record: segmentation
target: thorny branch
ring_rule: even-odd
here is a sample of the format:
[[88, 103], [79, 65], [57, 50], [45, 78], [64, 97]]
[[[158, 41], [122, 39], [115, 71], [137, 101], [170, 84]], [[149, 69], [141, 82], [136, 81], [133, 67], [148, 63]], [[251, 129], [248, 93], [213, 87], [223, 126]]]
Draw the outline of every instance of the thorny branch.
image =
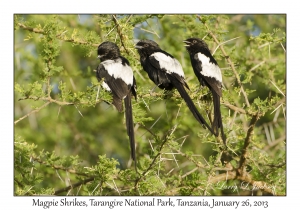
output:
[[240, 160], [239, 167], [238, 171], [239, 175], [243, 176], [244, 175], [246, 163], [247, 155], [248, 148], [250, 144], [252, 136], [253, 136], [254, 130], [255, 125], [260, 116], [258, 113], [257, 115], [253, 116], [250, 122], [250, 124], [248, 128], [247, 135], [245, 139], [243, 148], [242, 150], [242, 154]]
[[[136, 54], [136, 52], [133, 52], [132, 49], [129, 48], [129, 50], [125, 45], [126, 37], [124, 35], [122, 31], [122, 28], [118, 21], [118, 18], [117, 20], [116, 15], [112, 15], [112, 19], [114, 23], [117, 28], [117, 32], [120, 38], [121, 44], [125, 50], [127, 54], [132, 56], [136, 59], [139, 60], [139, 59]], [[141, 75], [139, 71], [134, 71], [144, 80], [145, 80], [143, 76]], [[131, 14], [126, 21], [125, 25], [128, 21], [129, 21], [132, 16]], [[131, 53], [129, 51], [130, 49]]]
[[[45, 107], [51, 103], [54, 103], [60, 106], [63, 106], [74, 105], [74, 106], [78, 104], [89, 104], [89, 102], [69, 102], [56, 100], [52, 98], [52, 97], [48, 95], [48, 97], [41, 97], [31, 96], [20, 98], [19, 101], [24, 100], [30, 99], [33, 100], [38, 101], [36, 100], [41, 100], [47, 102], [44, 105], [30, 112], [24, 116], [14, 122], [14, 124], [16, 124], [20, 121], [24, 119], [30, 115], [41, 110], [41, 109]], [[98, 99], [96, 103], [97, 104], [101, 102], [107, 102], [105, 103], [109, 104], [111, 103], [107, 101], [102, 99]]]
[[[54, 103], [60, 106], [72, 105], [81, 104], [87, 104], [90, 102], [74, 102], [60, 101], [52, 98], [48, 96], [49, 97], [43, 97], [31, 96], [27, 96], [29, 97], [24, 97], [19, 99], [19, 101], [24, 100], [30, 99], [35, 101], [40, 100], [47, 102], [47, 105], [50, 103]], [[229, 108], [234, 111], [236, 111], [242, 114], [255, 115], [254, 113], [249, 112], [249, 111], [235, 106], [227, 102], [222, 103]], [[157, 97], [163, 97], [165, 93], [161, 92], [152, 92], [154, 93], [140, 94], [139, 93], [138, 98], [142, 98]], [[46, 105], [43, 105], [43, 106], [27, 114], [14, 122], [14, 124], [16, 124], [20, 121], [27, 117], [32, 113], [40, 111], [40, 109], [44, 108]], [[107, 103], [108, 104], [110, 104], [111, 103], [107, 101], [102, 99], [98, 99], [96, 103], [97, 104], [103, 101]], [[179, 95], [173, 95], [173, 97], [178, 98], [180, 98]], [[191, 98], [193, 99], [192, 95]]]
[[67, 168], [65, 167], [52, 164], [50, 164], [36, 157], [32, 157], [32, 160], [37, 162], [48, 167], [50, 167], [56, 170], [58, 170], [67, 171], [68, 173], [75, 174], [79, 176], [82, 176], [87, 177], [87, 178], [74, 184], [72, 184], [69, 186], [55, 191], [54, 194], [54, 195], [58, 195], [61, 193], [66, 192], [70, 190], [78, 187], [94, 180], [96, 178], [93, 176], [90, 177], [90, 176], [84, 173], [82, 173], [70, 168]]
[[[246, 114], [250, 116], [253, 116], [257, 114], [241, 108], [227, 102], [224, 101], [221, 103], [230, 109], [237, 112], [242, 114]], [[140, 94], [137, 96], [140, 98], [157, 97], [164, 97], [164, 93], [162, 92], [152, 92], [154, 93]], [[173, 94], [175, 95], [171, 96], [175, 98], [181, 99], [182, 98], [178, 95]], [[191, 99], [194, 99], [195, 96], [194, 95], [190, 95]]]
[[33, 110], [27, 114], [15, 121], [14, 124], [16, 124], [20, 121], [24, 119], [30, 115], [34, 113], [38, 112], [43, 108], [50, 104], [50, 102], [48, 102], [46, 103], [40, 107], [36, 109]]
[[[253, 180], [251, 176], [248, 172], [244, 171], [242, 176], [239, 173], [240, 168], [238, 169], [234, 169], [223, 167], [225, 168], [212, 168], [212, 170], [219, 171], [225, 171], [225, 172], [209, 178], [208, 181], [208, 186], [224, 181], [233, 180], [239, 180], [248, 183], [252, 185], [252, 191], [257, 190], [261, 190], [264, 192], [269, 193], [273, 195], [277, 195], [275, 191], [274, 186], [262, 181], [257, 181]], [[176, 152], [194, 163], [198, 169], [210, 169], [210, 166], [206, 166], [201, 163], [196, 161], [192, 158], [179, 150], [173, 147], [172, 148], [169, 144], [167, 145], [173, 149], [171, 150], [175, 150]], [[250, 138], [253, 134], [253, 130], [254, 126], [258, 119], [258, 115], [254, 117], [253, 117], [250, 123], [250, 128], [249, 128], [247, 133], [246, 142], [250, 142]], [[178, 193], [178, 189], [173, 190], [169, 194], [175, 195]], [[243, 147], [248, 147], [249, 143]], [[197, 170], [194, 170], [190, 173], [192, 173]], [[244, 164], [243, 167], [245, 167]]]
[[123, 40], [125, 39], [123, 33], [122, 34], [122, 29], [115, 15], [112, 15], [112, 18], [114, 22], [117, 27], [117, 31], [119, 35], [121, 42], [121, 44], [124, 48], [127, 54], [129, 54], [129, 52], [127, 48], [126, 48]]
[[[156, 159], [160, 156], [163, 148], [168, 139], [169, 135], [173, 135], [171, 134], [176, 130], [177, 126], [176, 125], [169, 131], [170, 132], [166, 134], [162, 143], [161, 144], [157, 154], [156, 155], [153, 159], [151, 163], [147, 169], [142, 173], [136, 181], [135, 184], [135, 188], [137, 188], [139, 182], [151, 169], [156, 163]], [[153, 134], [152, 131], [151, 134]], [[155, 136], [154, 136], [155, 138], [157, 137]]]
[[172, 147], [169, 143], [168, 145], [171, 149], [175, 151], [181, 155], [194, 163], [198, 168], [203, 168], [201, 169], [206, 168], [208, 167], [204, 166], [201, 162], [198, 162], [186, 154], [177, 149], [178, 148]]
[[[252, 185], [252, 190], [256, 190], [259, 189], [267, 193], [269, 193], [273, 195], [276, 195], [275, 189], [269, 184], [265, 182], [261, 181], [257, 181], [253, 180], [250, 174], [245, 170], [247, 154], [247, 150], [250, 144], [254, 129], [256, 123], [260, 116], [260, 114], [258, 113], [252, 117], [247, 133], [247, 135], [244, 142], [244, 146], [242, 151], [242, 155], [241, 155], [239, 168], [235, 169], [223, 168], [217, 168], [218, 171], [224, 170], [227, 172], [219, 174], [213, 177], [208, 180], [208, 185], [214, 184], [219, 182], [221, 181], [234, 180], [238, 180], [246, 182]], [[195, 160], [184, 153], [168, 144], [168, 146], [172, 148], [172, 150], [174, 150], [179, 154], [191, 161], [195, 164], [197, 168], [201, 169], [205, 168], [207, 169], [210, 167], [204, 165], [200, 162], [195, 161]], [[172, 194], [176, 194], [175, 191], [172, 191]]]
[[58, 170], [68, 171], [70, 173], [75, 174], [81, 176], [88, 176], [87, 174], [83, 173], [81, 173], [73, 169], [68, 168], [52, 164], [50, 164], [36, 157], [32, 157], [32, 160], [37, 162], [41, 164], [52, 168]]
[[65, 192], [78, 187], [94, 180], [96, 178], [92, 177], [89, 177], [91, 178], [88, 178], [84, 180], [78, 182], [67, 187], [63, 188], [59, 190], [56, 190], [54, 193], [54, 195], [58, 195], [63, 192]]
[[[77, 44], [86, 45], [90, 45], [96, 47], [100, 46], [98, 45], [100, 44], [93, 44], [85, 41], [77, 40], [70, 38], [65, 38], [61, 36], [61, 32], [60, 34], [57, 34], [56, 37], [57, 38], [64, 41], [69, 42], [71, 42]], [[42, 29], [41, 29], [29, 27], [21, 23], [18, 23], [18, 26], [25, 30], [26, 30], [36, 33], [45, 35], [47, 33]]]

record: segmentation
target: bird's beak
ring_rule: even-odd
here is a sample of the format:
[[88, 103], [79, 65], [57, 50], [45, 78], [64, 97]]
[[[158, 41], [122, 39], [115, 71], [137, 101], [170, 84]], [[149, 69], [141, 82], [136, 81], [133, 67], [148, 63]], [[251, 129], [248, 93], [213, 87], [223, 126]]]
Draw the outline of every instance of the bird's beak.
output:
[[183, 45], [187, 47], [190, 46], [191, 42], [190, 42], [186, 40], [185, 40], [182, 42], [186, 44]]
[[101, 59], [104, 55], [98, 55], [97, 58]]
[[144, 47], [137, 45], [135, 45], [135, 48], [138, 49], [142, 49]]

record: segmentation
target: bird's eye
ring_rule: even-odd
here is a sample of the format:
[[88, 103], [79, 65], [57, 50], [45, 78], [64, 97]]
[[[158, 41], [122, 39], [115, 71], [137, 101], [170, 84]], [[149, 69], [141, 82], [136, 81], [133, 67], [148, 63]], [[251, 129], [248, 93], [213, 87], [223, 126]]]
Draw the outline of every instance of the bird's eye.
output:
[[193, 40], [193, 43], [197, 43], [197, 41], [195, 40]]
[[146, 44], [143, 46], [147, 47], [150, 45]]

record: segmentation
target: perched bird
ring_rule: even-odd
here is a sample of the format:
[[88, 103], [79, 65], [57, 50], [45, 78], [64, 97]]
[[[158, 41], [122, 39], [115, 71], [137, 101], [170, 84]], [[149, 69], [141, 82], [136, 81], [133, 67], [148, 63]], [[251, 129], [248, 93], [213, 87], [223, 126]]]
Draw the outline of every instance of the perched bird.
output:
[[213, 134], [215, 134], [211, 128], [201, 115], [186, 91], [185, 88], [189, 89], [184, 77], [184, 73], [180, 63], [173, 56], [166, 52], [161, 49], [157, 43], [151, 40], [140, 40], [135, 47], [137, 49], [140, 56], [140, 61], [143, 68], [148, 74], [149, 78], [161, 89], [170, 90], [176, 88], [186, 103], [192, 113], [196, 119], [203, 127], [207, 127]]
[[111, 92], [113, 96], [113, 104], [120, 113], [123, 109], [123, 105], [122, 100], [124, 100], [125, 106], [125, 112], [127, 132], [130, 140], [131, 153], [131, 157], [134, 161], [136, 160], [135, 149], [135, 142], [133, 122], [132, 109], [131, 99], [132, 95], [136, 98], [136, 82], [134, 77], [133, 72], [127, 59], [120, 55], [120, 51], [117, 45], [111, 42], [106, 41], [98, 46], [98, 57], [101, 62], [97, 68], [96, 74], [98, 81], [103, 80], [102, 87]]
[[184, 41], [183, 41], [190, 56], [191, 63], [195, 74], [199, 81], [202, 86], [207, 86], [210, 90], [212, 92], [214, 108], [214, 116], [212, 124], [212, 128], [217, 135], [219, 135], [219, 127], [221, 130], [221, 135], [224, 143], [226, 146], [226, 137], [224, 133], [221, 114], [220, 105], [220, 97], [222, 97], [222, 76], [221, 71], [216, 61], [213, 57], [209, 49], [207, 44], [202, 40], [198, 38], [190, 38]]

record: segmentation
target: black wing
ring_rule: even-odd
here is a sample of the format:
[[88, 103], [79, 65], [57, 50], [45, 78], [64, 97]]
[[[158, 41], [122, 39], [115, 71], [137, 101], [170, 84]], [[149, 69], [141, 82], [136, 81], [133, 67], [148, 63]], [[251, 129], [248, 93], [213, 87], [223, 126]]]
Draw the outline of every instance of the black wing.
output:
[[131, 87], [131, 93], [135, 98], [136, 100], [137, 98], [137, 92], [136, 94], [137, 87], [135, 77], [133, 77], [133, 85]]
[[99, 81], [100, 81], [103, 79], [109, 87], [113, 95], [113, 103], [119, 112], [123, 111], [122, 100], [128, 95], [129, 91], [130, 93], [131, 85], [127, 85], [121, 78], [114, 78], [113, 76], [109, 75], [107, 69], [106, 71], [105, 66], [100, 63], [97, 69], [97, 71], [96, 75]]
[[155, 60], [151, 60], [150, 57], [147, 57], [146, 59], [142, 61], [142, 65], [144, 69], [148, 74], [149, 78], [160, 88], [163, 89], [170, 90], [174, 87], [173, 86], [168, 78], [167, 79], [166, 72], [161, 69], [160, 69], [158, 61], [154, 59]]
[[[166, 65], [166, 61], [164, 60], [161, 61], [157, 60], [160, 57], [149, 56], [147, 60], [152, 68], [156, 69], [157, 73], [157, 79], [158, 84], [163, 84], [159, 87], [169, 90], [171, 90], [173, 87], [172, 81], [169, 78], [170, 74], [173, 78], [174, 77], [182, 84], [187, 88], [189, 89], [189, 88], [183, 77], [178, 74], [175, 72], [172, 71], [175, 69], [172, 69], [177, 67], [173, 64], [175, 64], [177, 61], [179, 66], [180, 65], [178, 61], [172, 56], [164, 51], [160, 51], [162, 52], [155, 52], [165, 56], [161, 58], [164, 59], [167, 57], [170, 59], [170, 66]], [[183, 75], [183, 70], [182, 73]]]
[[[196, 75], [201, 84], [206, 86], [210, 89], [214, 90], [221, 98], [222, 96], [222, 83], [219, 81], [214, 77], [207, 76], [203, 75], [202, 62], [198, 57], [196, 53], [194, 57], [191, 57], [192, 63], [193, 68]], [[217, 66], [217, 64], [215, 60], [210, 59], [210, 60], [212, 63], [212, 64]]]

